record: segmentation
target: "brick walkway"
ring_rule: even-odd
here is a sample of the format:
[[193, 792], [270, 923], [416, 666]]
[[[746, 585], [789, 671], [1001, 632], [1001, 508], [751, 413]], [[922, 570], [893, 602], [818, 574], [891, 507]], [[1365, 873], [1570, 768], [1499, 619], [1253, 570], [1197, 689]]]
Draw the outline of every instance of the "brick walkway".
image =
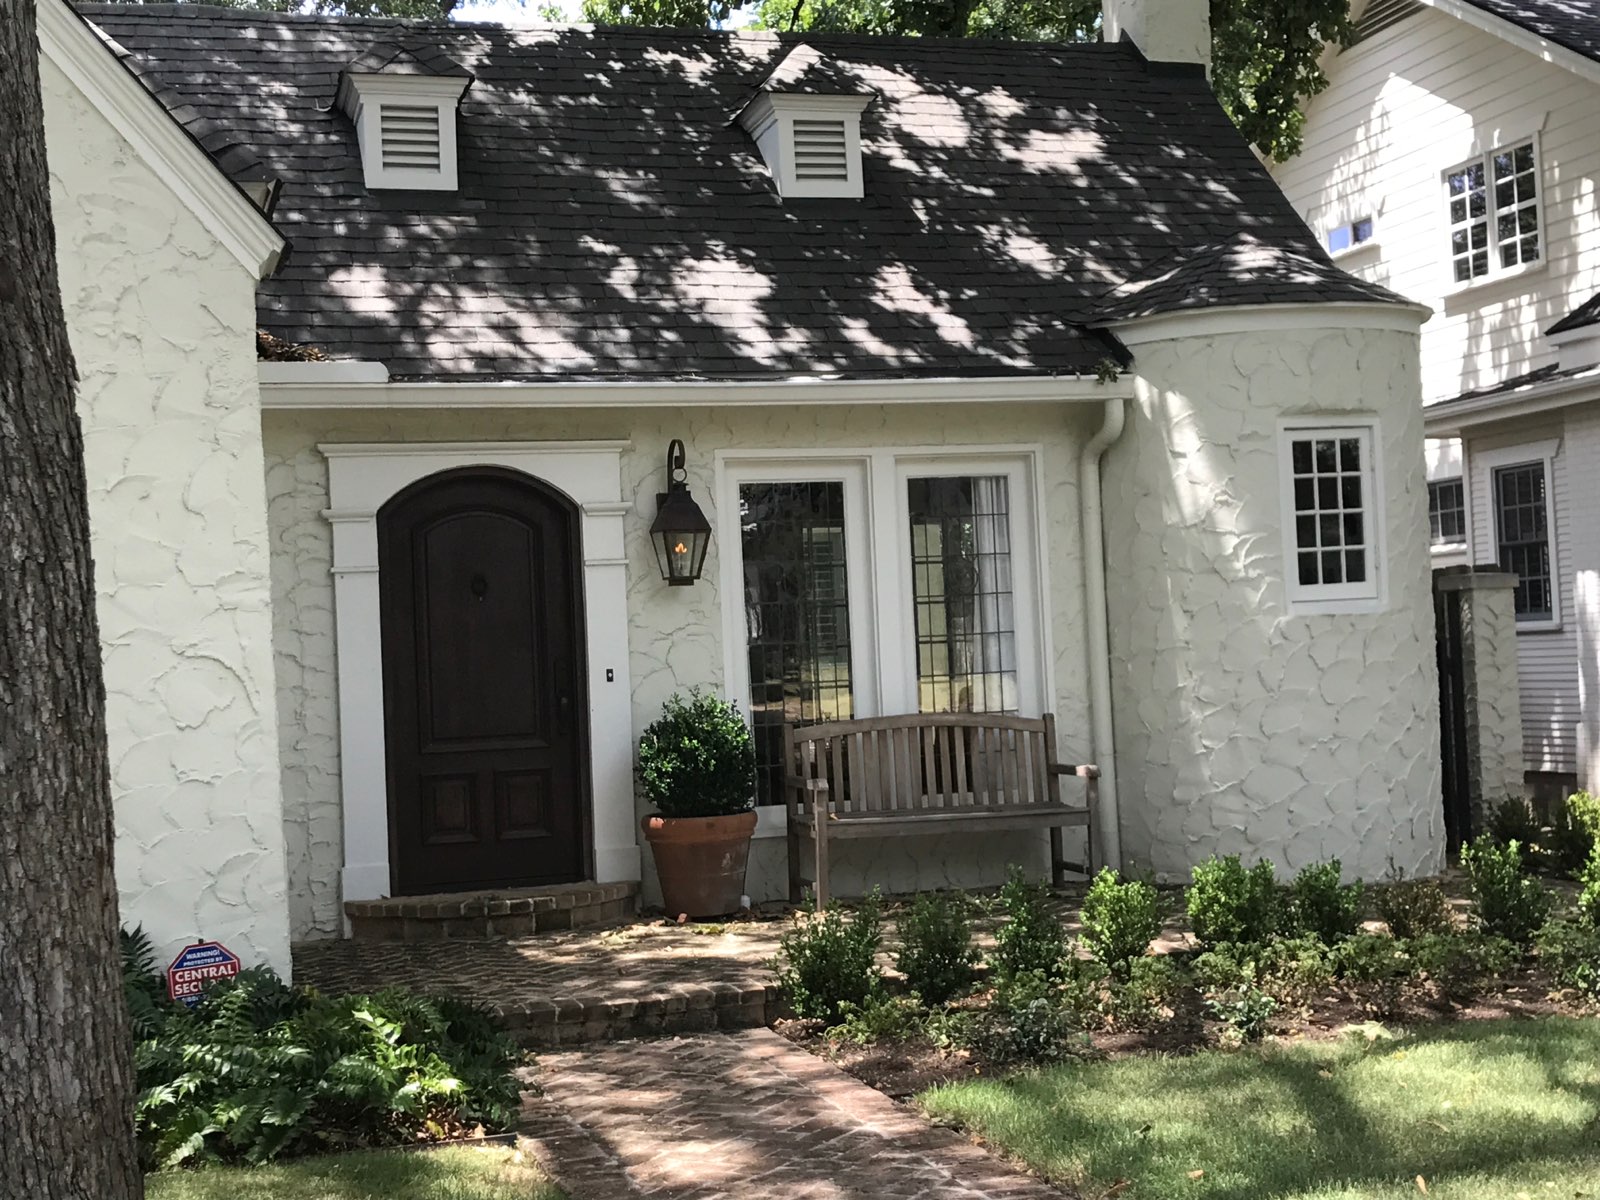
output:
[[542, 1164], [573, 1200], [768, 1200], [839, 1200], [872, 1197], [936, 1200], [1063, 1200], [1066, 1195], [1008, 1166], [950, 1130], [934, 1127], [879, 1093], [765, 1029], [746, 1032], [597, 1045], [541, 1056], [543, 1096], [524, 1103], [523, 1128]]

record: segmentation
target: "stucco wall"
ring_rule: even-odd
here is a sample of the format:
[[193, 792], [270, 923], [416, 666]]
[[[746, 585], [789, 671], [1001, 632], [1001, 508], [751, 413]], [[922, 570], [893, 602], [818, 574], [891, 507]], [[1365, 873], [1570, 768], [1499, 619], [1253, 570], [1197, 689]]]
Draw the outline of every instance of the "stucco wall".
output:
[[1468, 794], [1473, 830], [1490, 830], [1494, 812], [1509, 798], [1524, 796], [1524, 765], [1515, 619], [1515, 576], [1471, 576], [1472, 586], [1464, 586], [1452, 599], [1461, 606], [1461, 651], [1467, 751]]
[[64, 303], [78, 368], [105, 679], [122, 919], [143, 926], [164, 951], [201, 936], [222, 941], [248, 962], [289, 969], [285, 865], [273, 691], [266, 529], [254, 346], [254, 280], [48, 60], [43, 67], [46, 132]]
[[[1022, 443], [1041, 445], [1054, 699], [1064, 755], [1084, 755], [1089, 747], [1077, 493], [1077, 451], [1100, 407], [984, 406], [887, 407], [555, 412], [265, 413], [264, 426], [270, 518], [278, 691], [293, 931], [297, 938], [337, 936], [340, 926], [338, 883], [342, 858], [338, 720], [330, 532], [322, 511], [327, 505], [327, 465], [316, 446], [332, 442], [536, 441], [627, 438], [631, 444], [623, 456], [623, 492], [633, 505], [626, 518], [634, 733], [649, 723], [672, 692], [697, 684], [725, 691], [722, 600], [717, 583], [721, 546], [715, 538], [701, 583], [674, 590], [662, 584], [648, 540], [667, 442], [677, 436], [687, 442], [689, 483], [715, 525], [714, 454], [727, 449], [946, 447], [951, 449]], [[997, 882], [1008, 860], [1044, 865], [1043, 835], [1022, 834], [972, 838], [901, 839], [852, 845], [834, 857], [833, 881], [845, 894], [876, 881], [891, 889]], [[755, 847], [750, 878], [753, 896], [776, 897], [786, 887], [782, 838], [760, 838]], [[644, 853], [647, 893], [652, 889], [648, 852]]]
[[[1134, 346], [1142, 381], [1123, 439], [1109, 452], [1105, 472], [1105, 518], [1114, 699], [1124, 858], [1173, 879], [1213, 852], [1268, 858], [1282, 871], [1338, 856], [1348, 877], [1436, 871], [1443, 863], [1436, 688], [1416, 336], [1407, 333], [1309, 329], [1179, 338]], [[1285, 415], [1380, 414], [1387, 543], [1387, 607], [1378, 614], [1289, 616], [1286, 609], [1277, 425]]]

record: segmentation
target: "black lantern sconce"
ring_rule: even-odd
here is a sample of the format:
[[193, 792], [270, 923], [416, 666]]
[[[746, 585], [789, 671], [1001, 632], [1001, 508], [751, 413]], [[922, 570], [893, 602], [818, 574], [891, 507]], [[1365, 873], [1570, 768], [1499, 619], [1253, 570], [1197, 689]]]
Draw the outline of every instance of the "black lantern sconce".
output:
[[657, 494], [658, 512], [650, 531], [662, 578], [671, 586], [689, 586], [700, 578], [710, 539], [711, 525], [692, 497], [686, 482], [685, 449], [682, 440], [674, 439], [669, 445], [666, 464], [667, 492]]

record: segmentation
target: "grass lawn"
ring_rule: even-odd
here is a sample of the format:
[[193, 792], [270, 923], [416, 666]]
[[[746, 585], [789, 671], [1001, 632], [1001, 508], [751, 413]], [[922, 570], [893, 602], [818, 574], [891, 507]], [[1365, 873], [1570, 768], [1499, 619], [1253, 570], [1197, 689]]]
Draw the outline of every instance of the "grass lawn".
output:
[[1097, 1197], [1128, 1181], [1115, 1195], [1129, 1200], [1413, 1200], [1423, 1194], [1447, 1200], [1600, 1200], [1600, 1021], [1552, 1018], [1526, 1021], [1483, 1021], [1369, 1041], [1359, 1035], [1337, 1042], [1064, 1065], [1015, 1077], [946, 1085], [924, 1094], [920, 1102], [936, 1119], [962, 1124], [1051, 1178]]
[[477, 1148], [453, 1148], [422, 1152], [373, 1151], [304, 1159], [258, 1168], [215, 1168], [154, 1174], [146, 1178], [148, 1200], [565, 1200], [530, 1160], [507, 1147]]

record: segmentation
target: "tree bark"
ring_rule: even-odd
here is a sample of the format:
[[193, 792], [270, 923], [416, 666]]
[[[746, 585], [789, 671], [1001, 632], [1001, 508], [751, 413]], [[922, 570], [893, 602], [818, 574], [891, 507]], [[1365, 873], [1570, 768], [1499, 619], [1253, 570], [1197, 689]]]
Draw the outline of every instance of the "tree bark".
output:
[[38, 1200], [136, 1200], [144, 1194], [131, 1130], [133, 1087], [127, 1012], [120, 982], [111, 802], [81, 429], [74, 404], [75, 372], [62, 308], [49, 203], [34, 0], [0, 0], [0, 1195]]

